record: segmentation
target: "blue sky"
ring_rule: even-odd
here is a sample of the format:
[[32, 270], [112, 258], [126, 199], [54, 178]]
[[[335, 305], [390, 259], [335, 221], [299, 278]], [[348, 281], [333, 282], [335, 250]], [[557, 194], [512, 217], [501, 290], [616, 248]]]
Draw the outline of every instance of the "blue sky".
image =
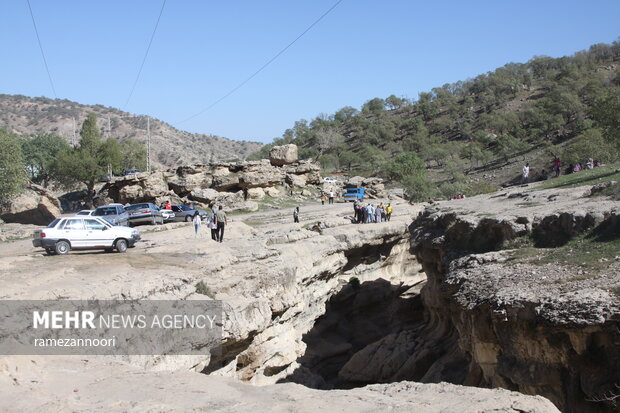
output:
[[[139, 81], [129, 103], [125, 106], [162, 5], [161, 0], [71, 0], [30, 0], [57, 97], [84, 103], [117, 107], [132, 113], [150, 115], [185, 130], [232, 138], [269, 142], [300, 119], [311, 119], [322, 113], [332, 113], [344, 106], [360, 107], [368, 99], [393, 95], [415, 98], [422, 91], [490, 71], [509, 62], [524, 62], [537, 55], [558, 56], [570, 55], [595, 43], [610, 43], [620, 36], [620, 1], [409, 1], [345, 0], [281, 56], [239, 90], [203, 114], [185, 122], [179, 122], [203, 110], [243, 81], [294, 39], [338, 0], [300, 0], [228, 1], [168, 0]], [[0, 93], [54, 97], [41, 56], [26, 0], [1, 1], [0, 52]]]

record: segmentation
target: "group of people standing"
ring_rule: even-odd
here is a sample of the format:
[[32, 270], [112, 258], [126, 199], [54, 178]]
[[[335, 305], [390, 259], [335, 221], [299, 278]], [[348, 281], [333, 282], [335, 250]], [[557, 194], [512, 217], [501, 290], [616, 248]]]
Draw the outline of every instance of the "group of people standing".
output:
[[211, 239], [217, 242], [223, 242], [225, 227], [227, 224], [227, 216], [221, 205], [217, 207], [211, 204], [203, 218], [197, 210], [194, 214], [192, 220], [194, 227], [196, 236], [199, 237], [202, 223], [204, 219], [204, 223], [211, 231]]
[[385, 207], [382, 202], [376, 206], [370, 203], [364, 204], [356, 200], [354, 203], [354, 223], [377, 223], [390, 221], [393, 209], [390, 203]]

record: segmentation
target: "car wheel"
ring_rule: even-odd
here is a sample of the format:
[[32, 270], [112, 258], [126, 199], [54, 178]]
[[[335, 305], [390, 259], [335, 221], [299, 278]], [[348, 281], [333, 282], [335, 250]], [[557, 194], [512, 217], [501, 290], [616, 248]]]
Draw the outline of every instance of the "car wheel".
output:
[[192, 221], [192, 217], [188, 215], [185, 217], [185, 222], [190, 222]]
[[116, 250], [120, 253], [122, 253], [126, 252], [128, 245], [127, 246], [127, 241], [124, 239], [118, 239], [115, 243]]
[[62, 241], [58, 241], [55, 245], [55, 253], [59, 255], [64, 255], [68, 253], [71, 249], [70, 245], [67, 241], [61, 240]]

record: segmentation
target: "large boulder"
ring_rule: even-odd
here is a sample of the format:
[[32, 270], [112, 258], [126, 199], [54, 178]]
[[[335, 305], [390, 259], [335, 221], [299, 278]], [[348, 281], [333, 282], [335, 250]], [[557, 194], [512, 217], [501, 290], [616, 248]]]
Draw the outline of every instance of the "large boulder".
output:
[[286, 183], [293, 187], [305, 187], [306, 185], [306, 176], [304, 175], [287, 174], [286, 177]]
[[269, 159], [272, 165], [277, 166], [281, 166], [291, 164], [298, 160], [298, 147], [294, 144], [286, 144], [288, 145], [276, 146], [270, 149], [269, 155]]
[[213, 202], [220, 196], [219, 192], [215, 190], [210, 188], [204, 189], [196, 189], [192, 191], [188, 197], [191, 200], [199, 202], [206, 204]]
[[212, 184], [212, 187], [219, 191], [237, 191], [239, 188], [240, 179], [239, 181], [239, 175], [235, 174], [229, 174], [231, 175], [226, 175], [218, 177], [214, 177]]
[[166, 178], [163, 172], [156, 171], [151, 173], [142, 173], [123, 177], [114, 180], [108, 183], [99, 191], [96, 201], [98, 205], [105, 203], [110, 199], [120, 203], [154, 202], [158, 199], [169, 195], [169, 190]]
[[[203, 167], [198, 169], [187, 167], [180, 167], [175, 171], [177, 172], [167, 177], [168, 187], [181, 196], [185, 196], [195, 189], [203, 188], [207, 188], [211, 186], [215, 178], [211, 175], [211, 170]], [[229, 171], [224, 168], [217, 168], [218, 177], [224, 176], [224, 170]]]
[[253, 172], [246, 172], [241, 174], [239, 181], [243, 186], [248, 188], [261, 187], [269, 187], [277, 185], [281, 185], [284, 181], [285, 176], [284, 175], [280, 168], [269, 167]]
[[4, 222], [9, 223], [31, 224], [38, 225], [47, 225], [53, 220], [61, 215], [61, 205], [59, 200], [43, 187], [35, 184], [29, 184], [21, 194], [0, 205], [0, 217]]

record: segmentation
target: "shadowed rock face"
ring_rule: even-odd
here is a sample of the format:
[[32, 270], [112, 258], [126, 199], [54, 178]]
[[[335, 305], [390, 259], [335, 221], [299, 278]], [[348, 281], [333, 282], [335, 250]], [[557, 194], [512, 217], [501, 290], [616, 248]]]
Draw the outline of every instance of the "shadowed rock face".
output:
[[29, 184], [21, 194], [10, 200], [0, 204], [0, 218], [8, 223], [15, 223], [41, 225], [47, 225], [61, 214], [61, 205], [59, 200], [43, 187], [35, 184]]
[[609, 288], [620, 280], [618, 265], [601, 280], [574, 281], [571, 274], [575, 269], [552, 266], [540, 267], [510, 262], [505, 252], [488, 252], [502, 249], [508, 242], [520, 236], [530, 236], [540, 245], [560, 245], [576, 235], [594, 229], [593, 234], [610, 234], [609, 228], [617, 228], [618, 214], [615, 210], [584, 212], [569, 209], [544, 216], [527, 216], [494, 218], [481, 218], [470, 213], [441, 209], [428, 209], [411, 224], [412, 249], [429, 279], [421, 295], [430, 320], [436, 320], [447, 337], [458, 336], [458, 350], [468, 361], [465, 383], [482, 386], [501, 387], [529, 394], [539, 394], [549, 398], [564, 412], [617, 412], [613, 404], [593, 401], [617, 390], [615, 386], [620, 382], [620, 304]]

